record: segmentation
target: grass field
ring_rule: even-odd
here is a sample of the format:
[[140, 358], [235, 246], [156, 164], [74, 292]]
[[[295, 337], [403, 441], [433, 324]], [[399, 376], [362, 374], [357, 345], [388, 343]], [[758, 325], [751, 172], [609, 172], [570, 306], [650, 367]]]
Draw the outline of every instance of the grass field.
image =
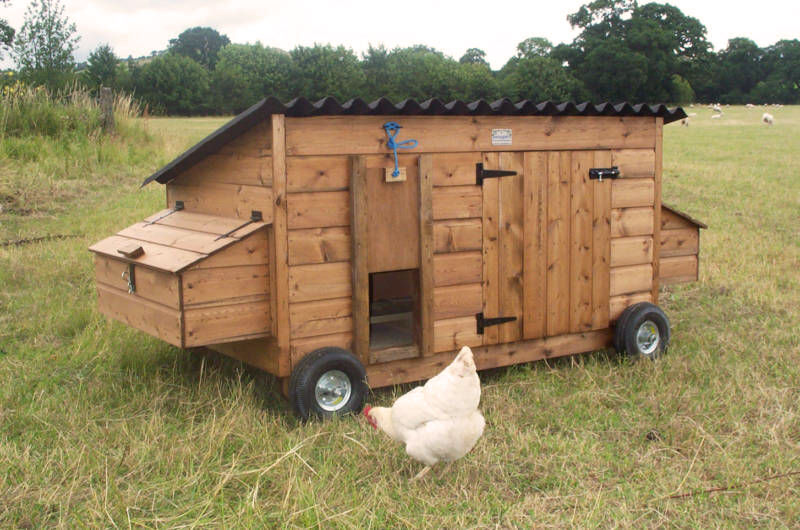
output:
[[[661, 303], [674, 325], [670, 353], [659, 363], [631, 363], [611, 353], [597, 353], [482, 373], [482, 407], [488, 423], [485, 435], [468, 457], [413, 484], [408, 481], [420, 468], [399, 447], [357, 418], [302, 424], [295, 420], [271, 379], [222, 356], [189, 354], [97, 314], [89, 246], [164, 206], [164, 189], [154, 184], [139, 190], [141, 179], [222, 123], [222, 119], [150, 119], [144, 123], [143, 146], [116, 146], [128, 154], [122, 158], [59, 147], [41, 158], [0, 156], [0, 242], [58, 234], [76, 237], [0, 247], [0, 527], [276, 526], [283, 527], [535, 527], [558, 526], [797, 527], [800, 522], [800, 474], [800, 467], [800, 108], [775, 109], [775, 126], [760, 125], [761, 109], [729, 108], [722, 120], [710, 120], [710, 110], [698, 107], [688, 129], [674, 123], [664, 129], [664, 200], [710, 225], [701, 235], [701, 281], [664, 290]], [[371, 403], [387, 404], [405, 388], [374, 392]]]

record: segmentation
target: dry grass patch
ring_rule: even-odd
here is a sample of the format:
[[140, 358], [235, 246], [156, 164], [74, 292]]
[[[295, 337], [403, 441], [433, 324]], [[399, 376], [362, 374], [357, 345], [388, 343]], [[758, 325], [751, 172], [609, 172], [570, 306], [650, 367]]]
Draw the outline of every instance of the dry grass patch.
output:
[[[730, 108], [722, 120], [710, 120], [710, 111], [701, 108], [689, 128], [666, 127], [664, 199], [709, 224], [701, 237], [701, 279], [696, 283], [663, 291], [662, 303], [673, 324], [674, 342], [662, 362], [633, 364], [611, 353], [598, 353], [482, 373], [487, 434], [464, 460], [432, 471], [422, 483], [408, 482], [419, 469], [398, 446], [357, 419], [301, 424], [293, 418], [271, 379], [226, 358], [182, 351], [97, 315], [89, 244], [164, 206], [162, 187], [137, 188], [142, 178], [225, 120], [150, 119], [144, 127], [159, 147], [159, 155], [121, 169], [110, 186], [85, 187], [77, 200], [56, 196], [57, 208], [39, 218], [5, 212], [0, 216], [2, 235], [29, 236], [61, 229], [82, 233], [83, 238], [0, 248], [0, 470], [1, 526], [151, 526], [388, 527], [560, 527], [567, 526], [792, 527], [800, 520], [800, 476], [758, 480], [800, 469], [800, 223], [800, 159], [796, 153], [800, 108], [776, 109], [773, 128], [759, 124], [761, 109]], [[374, 393], [370, 402], [387, 405], [408, 386]], [[0, 156], [0, 166], [19, 172], [23, 163]], [[698, 494], [671, 500], [685, 491]], [[701, 493], [719, 486], [727, 491]]]

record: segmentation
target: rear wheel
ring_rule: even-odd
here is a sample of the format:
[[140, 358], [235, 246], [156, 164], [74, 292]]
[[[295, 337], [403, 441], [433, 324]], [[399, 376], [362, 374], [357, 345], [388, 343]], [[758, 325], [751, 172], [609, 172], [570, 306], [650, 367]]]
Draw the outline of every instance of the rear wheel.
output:
[[367, 396], [366, 373], [360, 361], [351, 353], [344, 349], [333, 347], [327, 347], [315, 351], [304, 357], [293, 369], [289, 384], [289, 399], [298, 415], [305, 420], [313, 416], [324, 418], [361, 411]]
[[667, 349], [671, 333], [669, 320], [660, 308], [648, 302], [642, 302], [627, 308], [619, 318], [615, 332], [615, 348], [621, 353], [626, 353], [633, 358], [645, 358], [653, 360], [658, 359]]

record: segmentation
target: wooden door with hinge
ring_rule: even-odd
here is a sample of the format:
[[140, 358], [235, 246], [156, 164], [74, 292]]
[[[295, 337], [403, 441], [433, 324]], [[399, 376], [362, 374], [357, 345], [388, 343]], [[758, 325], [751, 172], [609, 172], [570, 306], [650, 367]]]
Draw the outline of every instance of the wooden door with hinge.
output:
[[609, 276], [611, 184], [609, 177], [601, 179], [590, 176], [590, 169], [611, 167], [611, 153], [607, 151], [554, 151], [540, 152], [484, 153], [482, 165], [487, 177], [482, 180], [483, 208], [483, 312], [476, 317], [483, 320], [483, 343], [488, 345], [607, 328], [609, 324]]

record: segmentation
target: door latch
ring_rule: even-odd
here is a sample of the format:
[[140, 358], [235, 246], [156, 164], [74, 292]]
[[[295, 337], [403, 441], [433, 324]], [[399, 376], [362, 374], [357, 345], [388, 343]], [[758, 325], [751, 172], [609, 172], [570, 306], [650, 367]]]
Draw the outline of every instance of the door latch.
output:
[[598, 179], [601, 183], [603, 179], [614, 179], [620, 177], [620, 172], [618, 166], [613, 166], [609, 168], [591, 168], [589, 171], [589, 179]]

